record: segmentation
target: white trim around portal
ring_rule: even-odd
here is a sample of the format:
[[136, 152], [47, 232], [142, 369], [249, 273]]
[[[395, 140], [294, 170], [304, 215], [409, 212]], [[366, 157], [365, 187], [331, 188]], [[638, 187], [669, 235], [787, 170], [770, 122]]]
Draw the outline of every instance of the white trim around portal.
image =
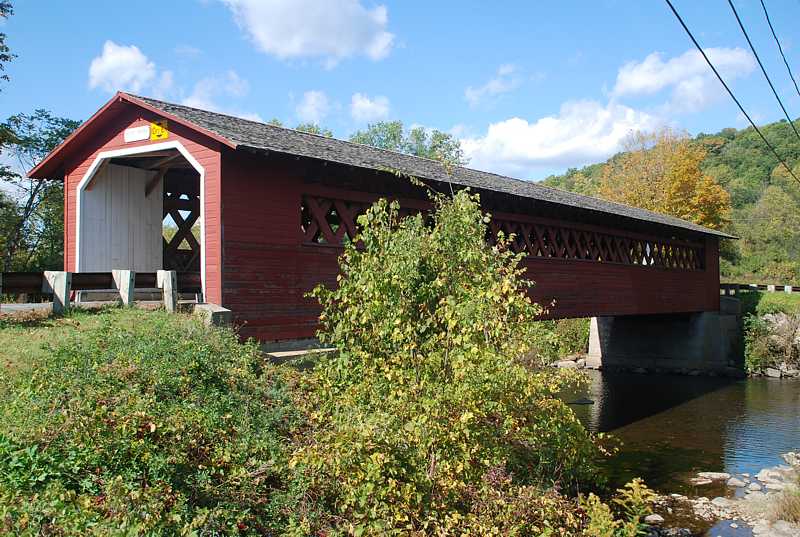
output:
[[[83, 195], [86, 185], [91, 181], [103, 160], [169, 149], [176, 149], [192, 166], [200, 175], [200, 211], [201, 233], [201, 282], [204, 300], [206, 296], [206, 249], [205, 245], [206, 227], [204, 198], [205, 186], [205, 173], [204, 169], [185, 147], [178, 141], [167, 141], [158, 143], [133, 147], [100, 152], [96, 157], [76, 188], [76, 222], [75, 245], [75, 271], [80, 273], [80, 242], [81, 212], [83, 204]], [[123, 269], [127, 267], [117, 267]]]

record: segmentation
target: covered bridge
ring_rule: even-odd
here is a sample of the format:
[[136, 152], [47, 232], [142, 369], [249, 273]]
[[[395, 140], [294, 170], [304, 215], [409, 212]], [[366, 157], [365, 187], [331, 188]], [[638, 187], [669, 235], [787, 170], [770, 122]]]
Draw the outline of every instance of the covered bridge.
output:
[[64, 179], [65, 187], [65, 270], [76, 272], [173, 269], [201, 271], [205, 300], [229, 308], [243, 325], [242, 333], [265, 342], [313, 337], [317, 325], [318, 305], [303, 295], [321, 281], [334, 285], [343, 240], [355, 233], [355, 217], [380, 196], [398, 199], [404, 211], [424, 210], [430, 206], [423, 190], [387, 170], [397, 170], [415, 176], [442, 192], [467, 186], [480, 194], [484, 209], [492, 214], [491, 230], [516, 234], [515, 249], [528, 253], [525, 262], [535, 286], [534, 298], [544, 304], [556, 301], [549, 314], [554, 317], [616, 316], [718, 311], [720, 306], [718, 258], [719, 240], [727, 235], [676, 218], [464, 167], [447, 170], [439, 162], [119, 92], [29, 173], [34, 178]]

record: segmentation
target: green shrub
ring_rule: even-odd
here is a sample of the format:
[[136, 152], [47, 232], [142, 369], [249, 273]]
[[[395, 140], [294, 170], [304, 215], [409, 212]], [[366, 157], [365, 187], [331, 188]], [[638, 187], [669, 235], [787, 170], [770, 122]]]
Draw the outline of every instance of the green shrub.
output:
[[577, 319], [565, 319], [541, 321], [536, 321], [539, 329], [531, 341], [531, 354], [541, 362], [551, 362], [567, 356], [584, 353], [588, 351], [590, 321], [587, 317]]
[[166, 534], [261, 533], [279, 530], [285, 525], [302, 487], [293, 481], [287, 465], [291, 436], [301, 419], [290, 398], [287, 380], [275, 369], [265, 365], [256, 345], [240, 344], [232, 331], [209, 330], [193, 319], [156, 312], [117, 310], [102, 313], [92, 327], [74, 331], [32, 365], [0, 376], [0, 534]]
[[556, 335], [558, 340], [559, 350], [559, 354], [562, 356], [588, 352], [590, 324], [590, 319], [586, 318], [581, 318], [577, 319], [563, 319], [556, 321]]
[[588, 537], [636, 537], [647, 533], [644, 518], [652, 512], [652, 508], [657, 495], [645, 485], [641, 479], [637, 478], [618, 490], [609, 505], [605, 504], [595, 495], [591, 493], [586, 497], [581, 497], [581, 505], [587, 515], [588, 523], [583, 533]]
[[744, 322], [745, 364], [749, 372], [759, 372], [772, 365], [775, 356], [769, 340], [770, 336], [769, 326], [766, 321], [757, 315], [746, 315]]
[[[448, 534], [464, 528], [480, 528], [480, 533], [524, 534], [526, 528], [560, 527], [567, 534], [573, 512], [560, 508], [558, 500], [548, 501], [546, 490], [570, 490], [595, 478], [593, 459], [598, 453], [589, 434], [557, 395], [566, 383], [577, 382], [576, 374], [550, 368], [527, 368], [520, 361], [540, 334], [541, 326], [534, 321], [542, 309], [529, 300], [519, 256], [510, 251], [503, 236], [494, 247], [485, 243], [487, 216], [480, 212], [477, 197], [461, 191], [451, 199], [435, 198], [436, 210], [427, 222], [421, 215], [400, 219], [397, 204], [380, 201], [359, 219], [362, 234], [342, 254], [338, 289], [317, 288], [314, 293], [323, 306], [321, 340], [336, 346], [339, 352], [316, 367], [308, 403], [314, 427], [313, 442], [296, 453], [293, 462], [307, 477], [313, 496], [339, 517], [329, 518], [328, 529], [371, 534]], [[311, 528], [307, 521], [299, 521], [298, 530]], [[493, 507], [489, 498], [505, 498]], [[497, 473], [509, 479], [492, 479]]]
[[796, 343], [796, 337], [800, 329], [800, 314], [787, 315], [780, 312], [784, 316], [780, 323], [770, 323], [764, 317], [752, 314], [745, 317], [744, 323], [745, 361], [748, 371], [755, 372], [763, 371], [766, 367], [778, 367], [784, 364], [797, 366], [800, 361], [800, 357]]

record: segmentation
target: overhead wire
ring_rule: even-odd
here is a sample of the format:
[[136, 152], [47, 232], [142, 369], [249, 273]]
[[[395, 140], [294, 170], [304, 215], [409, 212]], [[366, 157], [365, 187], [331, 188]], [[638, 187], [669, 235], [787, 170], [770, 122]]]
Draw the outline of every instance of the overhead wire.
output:
[[800, 180], [785, 161], [779, 154], [775, 148], [767, 139], [752, 119], [713, 64], [676, 9], [671, 0], [665, 0], [665, 1], [691, 40], [724, 88], [753, 128], [776, 158], [785, 168], [790, 175], [800, 184]]
[[760, 0], [761, 5], [769, 27], [776, 43], [778, 47], [780, 54], [787, 69], [789, 75], [793, 83], [797, 93], [800, 95], [800, 89], [786, 58], [779, 40], [777, 36], [771, 21], [768, 11], [764, 2], [764, 0]]
[[791, 127], [799, 141], [800, 139], [800, 133], [795, 126], [784, 105], [757, 52], [745, 28], [732, 0], [728, 0], [728, 3], [753, 54], [778, 103]]

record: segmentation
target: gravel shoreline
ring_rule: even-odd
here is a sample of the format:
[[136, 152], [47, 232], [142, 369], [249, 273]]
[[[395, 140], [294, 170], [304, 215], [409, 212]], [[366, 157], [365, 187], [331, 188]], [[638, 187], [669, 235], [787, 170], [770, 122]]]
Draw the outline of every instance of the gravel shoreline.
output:
[[755, 475], [745, 474], [731, 474], [723, 472], [700, 472], [690, 481], [699, 488], [724, 482], [731, 495], [709, 498], [704, 496], [692, 497], [679, 494], [662, 495], [657, 501], [655, 511], [645, 522], [652, 523], [650, 537], [683, 537], [697, 534], [687, 528], [661, 527], [670, 525], [670, 520], [693, 518], [717, 529], [708, 535], [714, 537], [727, 527], [733, 530], [750, 530], [750, 534], [756, 537], [800, 537], [800, 525], [779, 518], [775, 508], [782, 494], [798, 493], [798, 480], [800, 476], [800, 453], [790, 452], [782, 455], [786, 464], [763, 469]]

